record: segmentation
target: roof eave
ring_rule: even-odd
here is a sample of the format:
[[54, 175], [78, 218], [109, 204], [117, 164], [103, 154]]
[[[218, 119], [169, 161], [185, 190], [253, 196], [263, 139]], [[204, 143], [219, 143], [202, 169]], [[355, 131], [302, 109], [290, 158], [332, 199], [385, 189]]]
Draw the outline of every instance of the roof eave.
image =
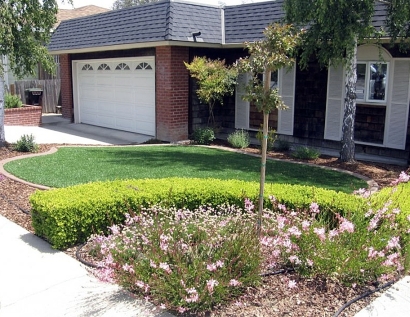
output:
[[177, 46], [192, 47], [215, 48], [221, 48], [225, 46], [219, 43], [193, 42], [191, 41], [152, 41], [154, 42], [132, 43], [128, 44], [114, 45], [93, 47], [70, 49], [53, 50], [49, 50], [50, 54], [55, 55], [67, 54], [88, 53], [102, 51], [109, 51], [124, 50], [142, 48], [150, 48], [160, 46]]

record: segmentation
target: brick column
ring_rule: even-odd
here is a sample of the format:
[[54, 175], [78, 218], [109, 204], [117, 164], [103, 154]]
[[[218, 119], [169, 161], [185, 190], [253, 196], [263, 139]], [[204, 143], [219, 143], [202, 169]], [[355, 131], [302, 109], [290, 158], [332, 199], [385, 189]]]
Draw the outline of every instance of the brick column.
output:
[[67, 118], [73, 120], [73, 98], [72, 75], [72, 71], [71, 60], [70, 55], [66, 54], [60, 56], [60, 60], [59, 58], [60, 64], [61, 87], [62, 117]]
[[162, 46], [156, 48], [156, 128], [157, 138], [161, 140], [173, 142], [188, 139], [188, 134], [189, 80], [189, 74], [183, 62], [189, 62], [189, 48], [185, 47]]

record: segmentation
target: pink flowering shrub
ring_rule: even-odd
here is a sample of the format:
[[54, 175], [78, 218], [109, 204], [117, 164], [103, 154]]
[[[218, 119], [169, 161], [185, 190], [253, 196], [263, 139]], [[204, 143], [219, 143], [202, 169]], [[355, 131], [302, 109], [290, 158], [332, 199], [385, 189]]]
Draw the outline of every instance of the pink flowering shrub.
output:
[[[407, 220], [407, 229], [400, 226], [396, 218], [401, 214], [399, 208], [393, 208], [392, 202], [388, 202], [378, 210], [369, 209], [366, 213], [360, 212], [354, 212], [343, 216], [337, 213], [322, 214], [319, 205], [314, 201], [308, 209], [289, 210], [283, 205], [277, 203], [276, 199], [272, 197], [273, 209], [264, 211], [261, 242], [264, 262], [263, 266], [265, 270], [292, 267], [301, 274], [305, 276], [317, 276], [334, 278], [349, 284], [356, 284], [388, 279], [404, 270], [404, 253], [405, 242], [410, 226], [410, 216]], [[371, 197], [366, 192], [362, 192], [363, 197]], [[406, 179], [402, 174], [400, 179]]]
[[202, 207], [194, 211], [183, 209], [166, 209], [158, 206], [142, 210], [138, 215], [128, 215], [124, 226], [111, 226], [111, 233], [108, 237], [95, 235], [91, 240], [101, 259], [101, 265], [105, 268], [97, 270], [96, 274], [105, 281], [116, 282], [130, 290], [152, 300], [163, 307], [180, 312], [192, 312], [208, 310], [213, 306], [239, 296], [245, 288], [259, 283], [260, 263], [259, 241], [255, 233], [255, 214], [232, 206], [221, 206], [216, 208]]

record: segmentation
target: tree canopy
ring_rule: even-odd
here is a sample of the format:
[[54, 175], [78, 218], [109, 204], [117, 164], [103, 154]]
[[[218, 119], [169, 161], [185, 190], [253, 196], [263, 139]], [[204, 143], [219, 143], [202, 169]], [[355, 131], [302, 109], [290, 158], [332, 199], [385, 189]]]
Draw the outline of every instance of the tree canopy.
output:
[[[334, 66], [343, 65], [346, 70], [345, 84], [346, 88], [340, 159], [345, 162], [355, 162], [354, 126], [356, 105], [356, 86], [357, 46], [370, 40], [380, 45], [382, 37], [388, 37], [393, 45], [397, 41], [401, 43], [401, 47], [405, 49], [410, 32], [409, 22], [410, 18], [410, 0], [404, 0], [285, 0], [286, 21], [306, 30], [302, 37], [302, 47], [300, 53], [300, 62], [302, 67], [306, 67], [310, 58], [315, 55], [321, 65], [326, 66], [330, 65]], [[378, 30], [373, 24], [376, 6], [386, 13], [384, 20], [385, 25]]]
[[[57, 1], [53, 0], [4, 0], [0, 2], [0, 55], [7, 57], [9, 70], [13, 72], [17, 77], [21, 77], [27, 74], [34, 74], [37, 67], [40, 62], [44, 69], [52, 74], [55, 68], [54, 62], [47, 50], [46, 45], [50, 38], [52, 29], [56, 21], [56, 16], [58, 9]], [[4, 125], [4, 65], [0, 61], [0, 146], [3, 146], [5, 142]], [[69, 0], [67, 2], [71, 3], [73, 1]]]
[[140, 5], [157, 2], [160, 0], [116, 0], [113, 4], [112, 9], [114, 10], [131, 7], [136, 5]]

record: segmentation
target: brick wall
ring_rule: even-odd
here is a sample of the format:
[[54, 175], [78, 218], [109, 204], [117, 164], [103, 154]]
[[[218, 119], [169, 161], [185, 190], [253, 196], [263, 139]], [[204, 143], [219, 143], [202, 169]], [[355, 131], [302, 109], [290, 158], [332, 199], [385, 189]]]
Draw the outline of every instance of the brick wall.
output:
[[74, 116], [73, 115], [73, 96], [72, 77], [71, 58], [69, 54], [60, 55], [60, 61], [61, 83], [61, 107], [62, 117], [67, 118], [73, 121]]
[[5, 109], [5, 113], [4, 122], [5, 125], [14, 126], [40, 126], [41, 124], [42, 106], [24, 106], [20, 108]]
[[188, 122], [189, 100], [189, 74], [183, 62], [189, 62], [189, 49], [186, 47], [161, 46], [156, 48], [156, 114], [157, 138], [166, 141], [174, 142], [180, 140], [188, 139]]

